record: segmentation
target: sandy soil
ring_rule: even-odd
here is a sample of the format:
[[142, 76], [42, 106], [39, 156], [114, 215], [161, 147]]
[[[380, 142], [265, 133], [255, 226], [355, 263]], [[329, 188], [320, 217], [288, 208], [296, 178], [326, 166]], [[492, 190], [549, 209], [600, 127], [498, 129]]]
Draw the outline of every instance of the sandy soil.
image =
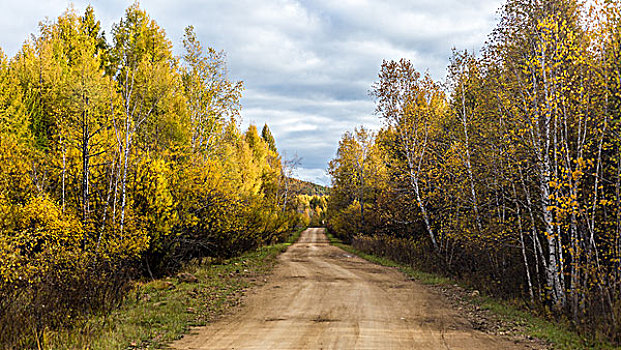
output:
[[423, 349], [523, 349], [526, 347], [502, 338], [496, 338], [473, 329], [471, 324], [452, 310], [438, 296], [431, 293], [422, 286], [409, 280], [395, 269], [375, 265], [330, 245], [321, 228], [304, 230], [299, 241], [279, 257], [280, 263], [269, 281], [246, 299], [246, 305], [239, 313], [194, 331], [171, 346], [180, 349]]

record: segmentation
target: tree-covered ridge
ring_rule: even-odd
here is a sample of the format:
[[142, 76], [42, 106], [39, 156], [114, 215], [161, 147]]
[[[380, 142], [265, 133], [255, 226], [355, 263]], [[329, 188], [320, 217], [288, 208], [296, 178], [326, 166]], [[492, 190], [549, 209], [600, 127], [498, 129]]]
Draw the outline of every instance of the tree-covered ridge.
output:
[[330, 163], [332, 189], [328, 206], [328, 225], [334, 233], [353, 240], [357, 246], [430, 269], [447, 272], [466, 279], [482, 289], [501, 296], [523, 297], [530, 305], [568, 316], [575, 326], [593, 337], [601, 336], [620, 342], [621, 254], [621, 146], [619, 133], [621, 106], [621, 5], [618, 1], [596, 1], [588, 6], [573, 0], [551, 1], [508, 0], [500, 13], [502, 19], [479, 56], [466, 52], [454, 52], [446, 84], [437, 83], [427, 75], [421, 75], [408, 60], [384, 62], [372, 91], [384, 127], [375, 134], [361, 127], [343, 136], [335, 159]]
[[325, 186], [321, 185], [308, 181], [300, 180], [295, 178], [291, 178], [291, 186], [293, 193], [306, 195], [313, 196], [325, 196], [329, 194], [329, 188]]
[[126, 293], [128, 278], [137, 274], [158, 275], [173, 271], [187, 260], [206, 256], [227, 257], [279, 239], [302, 220], [297, 201], [287, 201], [286, 175], [269, 128], [265, 126], [261, 135], [253, 125], [244, 133], [239, 128], [240, 99], [244, 84], [228, 79], [224, 53], [201, 46], [191, 26], [185, 30], [183, 57], [175, 57], [165, 31], [136, 4], [129, 7], [107, 41], [91, 6], [81, 15], [70, 9], [55, 20], [42, 22], [39, 33], [26, 41], [16, 57], [9, 58], [0, 52], [0, 237], [0, 325], [0, 347], [19, 348], [43, 346], [48, 333], [79, 321], [82, 316], [113, 307]]

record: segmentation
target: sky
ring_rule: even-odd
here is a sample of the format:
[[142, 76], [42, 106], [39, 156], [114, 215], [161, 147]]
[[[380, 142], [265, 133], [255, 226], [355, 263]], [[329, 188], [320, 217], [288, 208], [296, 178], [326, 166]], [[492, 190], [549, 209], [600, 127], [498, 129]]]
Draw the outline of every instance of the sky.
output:
[[[254, 123], [260, 128], [267, 123], [275, 137], [278, 149], [287, 158], [300, 157], [296, 177], [322, 184], [330, 184], [326, 170], [328, 161], [334, 157], [341, 136], [347, 131], [361, 125], [376, 131], [382, 124], [374, 113], [375, 105], [368, 92], [375, 81], [383, 60], [409, 58], [420, 72], [428, 72], [435, 80], [444, 80], [452, 49], [478, 51], [496, 24], [503, 0], [210, 0], [143, 0], [139, 3], [165, 31], [174, 45], [176, 54], [181, 54], [183, 29], [192, 24], [202, 45], [226, 51], [230, 80], [243, 80], [245, 89], [242, 101], [242, 128]], [[89, 3], [94, 7], [96, 17], [100, 20], [109, 40], [113, 23], [117, 23], [134, 0], [93, 0], [89, 1], [43, 0], [0, 0], [0, 46], [7, 56], [15, 56], [26, 37], [38, 31], [38, 23], [47, 18], [53, 20], [72, 4], [80, 14]]]

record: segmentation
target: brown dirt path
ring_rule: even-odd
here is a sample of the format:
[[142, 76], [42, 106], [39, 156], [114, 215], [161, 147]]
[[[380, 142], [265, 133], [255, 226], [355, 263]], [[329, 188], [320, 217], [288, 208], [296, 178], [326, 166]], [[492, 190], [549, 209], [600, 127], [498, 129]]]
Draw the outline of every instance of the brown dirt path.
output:
[[474, 330], [469, 322], [452, 310], [438, 296], [431, 293], [417, 283], [410, 281], [396, 269], [379, 266], [349, 254], [340, 249], [330, 245], [322, 229], [312, 228], [303, 232], [299, 241], [278, 258], [280, 263], [270, 280], [247, 299], [245, 307], [237, 314], [196, 330], [172, 345], [176, 349], [426, 349], [525, 349], [525, 346]]

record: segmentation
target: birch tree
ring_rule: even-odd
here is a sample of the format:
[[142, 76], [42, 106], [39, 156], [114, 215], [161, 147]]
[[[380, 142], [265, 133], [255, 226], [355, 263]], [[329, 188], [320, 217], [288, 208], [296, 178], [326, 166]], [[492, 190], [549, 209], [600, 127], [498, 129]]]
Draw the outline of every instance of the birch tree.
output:
[[428, 75], [422, 79], [420, 75], [408, 60], [403, 59], [398, 62], [392, 61], [384, 61], [379, 76], [380, 81], [374, 84], [372, 93], [377, 102], [376, 111], [389, 127], [393, 127], [398, 137], [398, 146], [405, 159], [405, 166], [409, 185], [414, 194], [426, 227], [427, 232], [433, 247], [437, 253], [440, 249], [437, 240], [436, 234], [422, 184], [424, 168], [429, 158], [429, 151], [432, 141], [434, 124], [443, 112], [445, 107], [444, 96], [439, 86], [433, 82]]
[[125, 16], [113, 29], [114, 44], [112, 48], [112, 58], [122, 106], [122, 117], [114, 120], [115, 135], [117, 139], [120, 166], [118, 169], [121, 174], [116, 174], [121, 200], [120, 206], [119, 231], [123, 232], [125, 221], [127, 201], [127, 182], [132, 160], [131, 155], [138, 135], [148, 130], [147, 126], [158, 112], [159, 103], [172, 92], [174, 59], [171, 52], [172, 45], [165, 36], [163, 30], [135, 3], [127, 9]]

